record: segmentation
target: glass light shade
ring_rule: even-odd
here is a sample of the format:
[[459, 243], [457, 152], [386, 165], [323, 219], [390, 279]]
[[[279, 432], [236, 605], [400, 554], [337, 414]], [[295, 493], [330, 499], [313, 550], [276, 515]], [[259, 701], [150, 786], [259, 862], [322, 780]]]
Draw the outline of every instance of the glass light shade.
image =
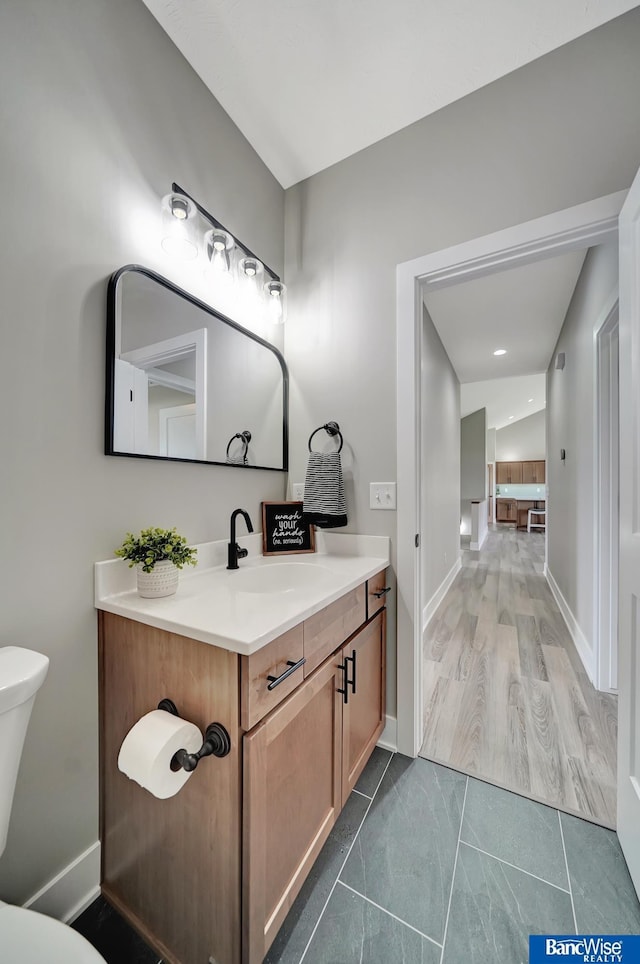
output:
[[233, 249], [235, 243], [232, 235], [220, 228], [214, 228], [206, 233], [204, 239], [205, 249], [211, 265], [212, 270], [216, 273], [229, 273], [231, 265], [229, 252]]
[[198, 247], [195, 228], [197, 212], [195, 204], [184, 195], [173, 193], [164, 197], [162, 201], [162, 236], [161, 245], [164, 251], [171, 256], [184, 260], [192, 260], [196, 258], [198, 253]]
[[267, 303], [267, 313], [269, 321], [273, 324], [283, 324], [286, 319], [286, 287], [281, 281], [271, 280], [264, 284], [264, 290]]
[[263, 265], [256, 257], [248, 256], [241, 259], [238, 264], [238, 270], [241, 277], [245, 276], [250, 279], [256, 278], [263, 273]]

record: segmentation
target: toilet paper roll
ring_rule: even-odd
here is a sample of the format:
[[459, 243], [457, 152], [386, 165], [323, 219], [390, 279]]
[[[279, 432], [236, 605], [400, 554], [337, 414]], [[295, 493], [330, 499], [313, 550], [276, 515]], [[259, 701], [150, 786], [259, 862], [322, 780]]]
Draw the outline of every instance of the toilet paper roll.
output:
[[197, 726], [163, 710], [154, 710], [142, 717], [127, 734], [121, 746], [118, 758], [118, 768], [129, 777], [158, 798], [165, 799], [175, 795], [184, 785], [192, 774], [182, 769], [173, 772], [170, 766], [174, 754], [182, 747], [192, 754], [201, 748], [203, 737]]

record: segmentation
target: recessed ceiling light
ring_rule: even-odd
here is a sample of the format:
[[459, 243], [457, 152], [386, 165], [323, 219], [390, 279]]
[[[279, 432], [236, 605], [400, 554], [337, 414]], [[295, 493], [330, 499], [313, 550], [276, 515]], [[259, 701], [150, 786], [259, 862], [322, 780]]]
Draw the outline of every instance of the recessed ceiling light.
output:
[[514, 419], [514, 416], [512, 415], [508, 417], [510, 421], [511, 420]]
[[533, 398], [529, 398], [528, 401], [530, 403], [534, 401], [534, 399]]
[[503, 355], [507, 353], [505, 349], [498, 349], [493, 352], [494, 356], [499, 356]]

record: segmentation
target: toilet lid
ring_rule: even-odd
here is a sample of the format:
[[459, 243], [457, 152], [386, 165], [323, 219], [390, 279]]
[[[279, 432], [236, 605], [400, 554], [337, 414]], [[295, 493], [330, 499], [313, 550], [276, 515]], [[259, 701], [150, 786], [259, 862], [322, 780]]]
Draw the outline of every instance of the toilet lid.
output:
[[88, 941], [70, 927], [40, 913], [0, 903], [0, 958], [3, 964], [66, 964], [106, 964], [105, 960]]

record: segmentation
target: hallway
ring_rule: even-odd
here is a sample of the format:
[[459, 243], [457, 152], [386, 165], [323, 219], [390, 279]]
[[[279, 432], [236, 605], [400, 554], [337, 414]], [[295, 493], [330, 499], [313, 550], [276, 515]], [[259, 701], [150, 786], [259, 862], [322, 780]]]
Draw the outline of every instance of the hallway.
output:
[[462, 551], [462, 568], [426, 630], [424, 642], [424, 742], [419, 755], [606, 826], [615, 827], [616, 797], [617, 697], [596, 691], [588, 678], [544, 576], [544, 534], [521, 532], [512, 527], [492, 527], [482, 551]]

